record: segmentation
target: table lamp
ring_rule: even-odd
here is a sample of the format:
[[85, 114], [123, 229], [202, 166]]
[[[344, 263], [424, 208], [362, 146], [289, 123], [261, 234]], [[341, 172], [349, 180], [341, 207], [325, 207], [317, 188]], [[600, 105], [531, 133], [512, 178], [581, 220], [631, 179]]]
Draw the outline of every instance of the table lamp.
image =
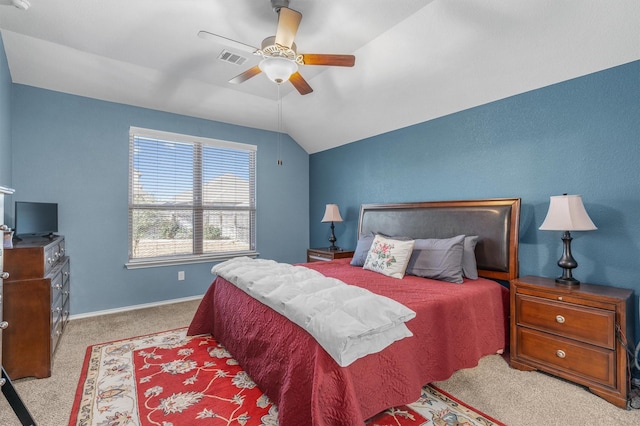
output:
[[564, 246], [562, 256], [557, 264], [563, 269], [563, 273], [561, 277], [554, 279], [557, 283], [569, 286], [575, 286], [581, 283], [572, 276], [572, 269], [575, 269], [578, 265], [571, 253], [571, 236], [570, 231], [587, 231], [597, 229], [586, 212], [580, 195], [570, 195], [564, 194], [560, 196], [551, 196], [549, 207], [546, 218], [539, 228], [540, 230], [563, 231], [562, 239]]
[[337, 240], [334, 234], [334, 222], [342, 222], [343, 220], [341, 217], [338, 206], [337, 204], [327, 204], [324, 215], [321, 222], [331, 222], [331, 235], [329, 239], [331, 246], [328, 248], [331, 250], [339, 250], [341, 249], [334, 244]]

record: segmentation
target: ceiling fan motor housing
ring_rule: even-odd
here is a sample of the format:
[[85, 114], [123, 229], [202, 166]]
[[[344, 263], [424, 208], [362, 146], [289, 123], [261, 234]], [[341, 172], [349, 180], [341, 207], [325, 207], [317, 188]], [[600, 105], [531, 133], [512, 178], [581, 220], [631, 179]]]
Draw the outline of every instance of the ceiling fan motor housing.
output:
[[289, 0], [271, 0], [271, 4], [273, 9], [276, 13], [279, 12], [280, 8], [284, 7], [287, 8], [289, 7]]
[[275, 56], [284, 57], [291, 60], [295, 60], [297, 56], [296, 50], [297, 48], [294, 42], [290, 48], [279, 45], [275, 43], [275, 36], [264, 38], [260, 51], [256, 52], [257, 54], [261, 54], [266, 57], [267, 56]]

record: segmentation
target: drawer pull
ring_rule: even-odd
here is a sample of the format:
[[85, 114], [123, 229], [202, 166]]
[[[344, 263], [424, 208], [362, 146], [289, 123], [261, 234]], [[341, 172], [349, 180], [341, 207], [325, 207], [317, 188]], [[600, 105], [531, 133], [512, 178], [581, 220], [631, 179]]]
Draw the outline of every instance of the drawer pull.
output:
[[7, 280], [10, 276], [9, 272], [2, 272], [0, 275], [0, 279]]
[[317, 255], [313, 254], [314, 255], [309, 255], [309, 259], [312, 260], [320, 261], [324, 261], [330, 258], [322, 256], [321, 255]]
[[561, 350], [557, 350], [556, 352], [556, 356], [563, 359], [566, 357], [566, 353], [565, 352]]
[[561, 324], [565, 322], [565, 318], [561, 315], [557, 315], [556, 317], [556, 321]]
[[1, 321], [0, 324], [0, 329], [6, 329], [8, 326], [10, 324], [6, 321]]
[[563, 300], [563, 297], [562, 296], [558, 296], [558, 300], [561, 301]]

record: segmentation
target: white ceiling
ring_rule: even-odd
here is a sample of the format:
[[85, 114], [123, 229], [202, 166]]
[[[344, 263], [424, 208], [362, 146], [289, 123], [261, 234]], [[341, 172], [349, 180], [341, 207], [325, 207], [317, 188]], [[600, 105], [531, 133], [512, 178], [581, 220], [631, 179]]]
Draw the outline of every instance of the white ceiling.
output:
[[[310, 154], [583, 75], [640, 59], [640, 0], [291, 0], [289, 7], [304, 14], [296, 39], [299, 53], [326, 53], [355, 54], [357, 63], [353, 68], [304, 66], [299, 70], [315, 91], [302, 97], [289, 83], [277, 86], [262, 74], [240, 85], [228, 84], [229, 79], [257, 63], [257, 58], [209, 39], [196, 37], [202, 29], [257, 47], [265, 37], [274, 35], [277, 21], [269, 0], [31, 0], [28, 11], [0, 4], [0, 27], [13, 82], [72, 94], [273, 131], [278, 131], [278, 87], [282, 96], [282, 128]], [[224, 48], [249, 57], [243, 66], [224, 63], [216, 58]]]

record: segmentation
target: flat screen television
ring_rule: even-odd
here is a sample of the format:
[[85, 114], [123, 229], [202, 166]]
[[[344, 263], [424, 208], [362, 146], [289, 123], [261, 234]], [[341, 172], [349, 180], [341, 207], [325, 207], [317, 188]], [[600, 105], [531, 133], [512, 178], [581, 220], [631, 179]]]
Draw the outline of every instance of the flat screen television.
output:
[[51, 236], [58, 231], [58, 203], [31, 202], [15, 201], [15, 228], [14, 232], [16, 236]]

